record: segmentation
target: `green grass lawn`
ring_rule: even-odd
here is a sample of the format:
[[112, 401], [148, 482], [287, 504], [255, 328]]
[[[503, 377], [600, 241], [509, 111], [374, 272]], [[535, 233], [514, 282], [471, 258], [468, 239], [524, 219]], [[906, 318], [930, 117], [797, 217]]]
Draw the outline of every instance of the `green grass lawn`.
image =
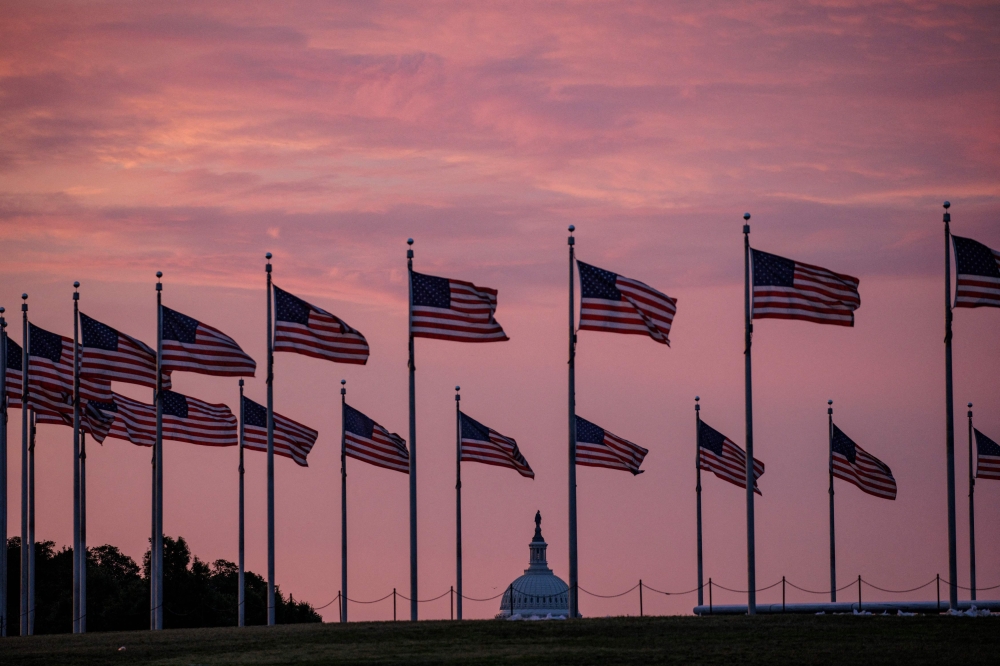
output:
[[836, 663], [840, 666], [864, 664], [994, 663], [1000, 653], [1000, 619], [939, 617], [767, 616], [763, 617], [674, 617], [587, 619], [578, 621], [520, 622], [492, 621], [334, 624], [244, 628], [167, 630], [160, 632], [94, 633], [83, 636], [62, 635], [0, 639], [0, 664], [335, 664], [346, 663], [399, 664], [662, 664], [769, 664]]

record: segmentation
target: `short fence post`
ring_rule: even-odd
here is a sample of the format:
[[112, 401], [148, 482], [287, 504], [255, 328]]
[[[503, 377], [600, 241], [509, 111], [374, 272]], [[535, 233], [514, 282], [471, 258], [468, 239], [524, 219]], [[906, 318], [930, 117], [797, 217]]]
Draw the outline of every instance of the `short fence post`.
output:
[[451, 620], [454, 620], [454, 586], [450, 586], [450, 603], [451, 609], [450, 607]]
[[396, 588], [393, 588], [393, 621], [395, 622], [397, 619], [397, 593]]
[[342, 623], [343, 617], [343, 606], [341, 594], [341, 591], [338, 591], [337, 599], [338, 603], [338, 621]]
[[938, 574], [936, 575], [937, 587], [937, 605], [936, 607], [938, 612], [940, 612], [940, 575]]
[[639, 590], [640, 612], [640, 617], [643, 617], [643, 598], [642, 581], [640, 578], [639, 583]]
[[782, 581], [782, 612], [785, 613], [786, 599], [785, 577], [783, 574]]
[[712, 590], [712, 579], [710, 576], [709, 581], [709, 602], [710, 614], [713, 614]]
[[861, 612], [862, 610], [862, 582], [861, 577], [862, 576], [858, 575], [858, 611]]

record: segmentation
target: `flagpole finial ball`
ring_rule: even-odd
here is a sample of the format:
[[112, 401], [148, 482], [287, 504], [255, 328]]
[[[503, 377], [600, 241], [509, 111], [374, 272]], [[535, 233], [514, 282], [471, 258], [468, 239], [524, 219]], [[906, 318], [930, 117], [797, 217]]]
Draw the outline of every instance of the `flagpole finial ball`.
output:
[[[973, 407], [973, 403], [969, 402], [967, 406], [971, 409]], [[0, 312], [2, 312], [2, 309], [0, 309]]]
[[24, 301], [25, 300], [28, 298], [28, 294], [27, 293], [23, 293], [21, 297]]
[[408, 238], [407, 240], [407, 244], [412, 246], [414, 242], [414, 239], [412, 238]]
[[346, 385], [346, 379], [342, 379], [340, 383], [343, 385]]
[[572, 225], [572, 224], [568, 226], [568, 230], [571, 234], [572, 233], [575, 231], [575, 225]]
[[269, 260], [273, 257], [272, 253], [268, 252], [265, 254], [265, 258], [268, 260]]
[[79, 288], [80, 284], [79, 281], [74, 281], [73, 285], [75, 289], [76, 288]]
[[5, 308], [1, 306], [0, 307], [0, 314], [3, 314], [5, 312]]
[[157, 279], [162, 278], [163, 273], [161, 271], [157, 271], [156, 274]]
[[946, 209], [950, 208], [950, 204], [951, 205], [949, 201], [945, 201], [942, 206]]
[[700, 401], [700, 396], [695, 396], [695, 398], [694, 398], [696, 402]]
[[743, 216], [744, 221], [745, 220], [749, 220], [751, 218], [751, 214], [749, 212], [745, 212]]
[[832, 400], [828, 400], [828, 405], [832, 405], [833, 403], [833, 401]]

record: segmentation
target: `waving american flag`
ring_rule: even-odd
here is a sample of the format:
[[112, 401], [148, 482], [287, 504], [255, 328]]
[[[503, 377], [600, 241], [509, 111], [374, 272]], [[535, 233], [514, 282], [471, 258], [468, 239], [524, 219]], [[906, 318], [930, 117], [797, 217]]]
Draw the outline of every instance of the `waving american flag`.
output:
[[345, 432], [345, 454], [368, 463], [409, 474], [409, 456], [404, 439], [396, 434], [390, 432], [364, 414], [346, 404], [343, 427]]
[[639, 469], [648, 450], [615, 435], [576, 415], [576, 461], [577, 465], [600, 467], [628, 471], [635, 475], [641, 474], [644, 470]]
[[514, 469], [525, 477], [534, 478], [534, 473], [519, 449], [515, 440], [504, 436], [492, 429], [487, 427], [465, 414], [460, 412], [461, 444], [461, 461], [477, 462]]
[[234, 340], [220, 331], [183, 314], [162, 306], [162, 368], [163, 372], [185, 371], [218, 376], [254, 376], [256, 364], [254, 360], [244, 352]]
[[954, 244], [956, 264], [956, 290], [955, 307], [1000, 307], [1000, 253], [977, 241], [962, 237], [952, 236]]
[[[29, 323], [29, 341], [28, 345], [29, 361], [29, 386], [34, 386], [55, 394], [66, 393], [72, 395], [74, 391], [73, 354], [73, 339], [55, 334]], [[109, 380], [80, 376], [80, 393], [82, 400], [111, 401], [111, 389]]]
[[868, 494], [891, 500], [896, 498], [897, 490], [896, 483], [889, 467], [857, 445], [834, 424], [833, 429], [832, 452], [833, 475], [852, 483]]
[[577, 261], [581, 287], [580, 329], [629, 334], [647, 335], [656, 341], [669, 346], [669, 332], [676, 310], [676, 300], [640, 282], [582, 262]]
[[977, 456], [976, 478], [1000, 480], [1000, 445], [979, 431], [974, 429], [976, 442]]
[[22, 370], [23, 354], [22, 347], [19, 345], [8, 336], [6, 342], [6, 390], [7, 404], [9, 408], [21, 408], [21, 403], [23, 376]]
[[[82, 313], [79, 314], [82, 343], [81, 373], [86, 376], [137, 384], [156, 389], [156, 351], [146, 344], [92, 318]], [[170, 375], [164, 372], [163, 377], [162, 388], [171, 389]]]
[[820, 267], [802, 263], [757, 250], [752, 250], [753, 288], [753, 319], [773, 318], [806, 320], [815, 323], [848, 326], [854, 326], [854, 311], [860, 307], [859, 280], [853, 277], [836, 273]]
[[[37, 414], [37, 423], [64, 425], [72, 428], [74, 424], [74, 412], [71, 394], [54, 394], [41, 389], [33, 389], [29, 395], [29, 406]], [[97, 443], [102, 443], [112, 428], [114, 419], [100, 411], [93, 402], [81, 400], [80, 427], [86, 433], [91, 435]]]
[[[274, 413], [274, 431], [273, 435], [274, 453], [292, 459], [300, 466], [308, 467], [307, 457], [318, 437], [318, 432], [279, 414]], [[243, 406], [244, 446], [249, 449], [267, 453], [267, 408], [243, 396]]]
[[[171, 391], [163, 391], [163, 439], [208, 446], [238, 446], [237, 419], [225, 404], [212, 404]], [[93, 405], [106, 414], [116, 418], [108, 437], [124, 439], [140, 446], [153, 446], [156, 438], [156, 410], [154, 405], [146, 404], [115, 393], [113, 400]]]
[[335, 316], [293, 295], [274, 286], [276, 313], [274, 335], [274, 351], [294, 352], [339, 363], [366, 364], [369, 354], [369, 346], [363, 335]]
[[468, 282], [426, 275], [411, 271], [412, 308], [411, 329], [413, 336], [463, 342], [486, 342], [505, 341], [509, 339], [493, 316], [497, 306], [497, 290], [477, 286]]
[[[704, 422], [700, 421], [698, 437], [699, 453], [699, 469], [712, 472], [718, 477], [742, 488], [746, 489], [746, 453], [730, 439]], [[755, 458], [753, 462], [754, 490], [755, 494], [762, 494], [756, 482], [765, 471], [764, 464]]]

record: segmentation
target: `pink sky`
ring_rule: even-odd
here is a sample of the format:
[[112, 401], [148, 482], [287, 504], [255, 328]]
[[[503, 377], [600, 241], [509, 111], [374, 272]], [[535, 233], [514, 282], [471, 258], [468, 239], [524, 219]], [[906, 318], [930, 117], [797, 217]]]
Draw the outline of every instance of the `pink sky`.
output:
[[[172, 3], [169, 7], [89, 2], [7, 4], [0, 28], [0, 301], [20, 342], [19, 295], [27, 291], [34, 323], [63, 334], [72, 333], [72, 281], [81, 281], [81, 310], [150, 343], [155, 342], [155, 270], [164, 271], [164, 303], [230, 333], [261, 365], [246, 393], [262, 402], [265, 338], [263, 253], [275, 253], [275, 283], [338, 315], [367, 335], [373, 352], [367, 367], [340, 366], [290, 354], [276, 356], [275, 409], [321, 431], [308, 470], [277, 460], [277, 572], [281, 589], [318, 605], [333, 599], [339, 586], [339, 379], [347, 378], [349, 402], [397, 433], [407, 429], [405, 238], [414, 237], [417, 269], [500, 289], [498, 317], [512, 341], [488, 346], [417, 340], [420, 596], [436, 596], [454, 582], [454, 384], [461, 384], [467, 413], [517, 440], [538, 476], [468, 463], [464, 468], [465, 593], [492, 597], [525, 568], [535, 509], [542, 511], [551, 567], [566, 578], [566, 226], [576, 224], [580, 259], [646, 282], [680, 300], [670, 348], [636, 337], [582, 332], [578, 360], [578, 413], [649, 449], [642, 476], [585, 468], [579, 471], [580, 586], [592, 592], [617, 593], [642, 580], [661, 590], [694, 588], [694, 395], [701, 395], [704, 420], [743, 444], [742, 212], [752, 212], [753, 246], [860, 277], [862, 302], [854, 329], [772, 320], [757, 323], [754, 350], [756, 454], [767, 466], [757, 504], [758, 583], [766, 585], [784, 576], [811, 590], [827, 586], [826, 400], [832, 398], [838, 425], [895, 471], [900, 497], [889, 503], [837, 482], [839, 580], [862, 576], [885, 587], [911, 587], [947, 572], [944, 424], [941, 201], [951, 199], [954, 231], [1000, 249], [1000, 11], [993, 3], [831, 2], [807, 3], [438, 3]], [[186, 537], [202, 558], [236, 560], [236, 451], [166, 443], [165, 531]], [[349, 462], [351, 598], [372, 599], [408, 586], [406, 476]], [[980, 308], [956, 313], [955, 355], [960, 583], [968, 584], [966, 401], [975, 403], [977, 428], [1000, 438], [1000, 312]], [[89, 543], [114, 543], [138, 560], [149, 537], [149, 451], [112, 439], [89, 449]], [[744, 493], [719, 479], [704, 479], [705, 575], [728, 587], [745, 587]], [[70, 429], [39, 426], [37, 537], [67, 544], [71, 538]], [[1000, 584], [1000, 482], [977, 485], [979, 585]], [[264, 456], [248, 453], [248, 568], [265, 573]], [[176, 390], [237, 406], [236, 380], [177, 373]], [[11, 535], [19, 532], [20, 414], [12, 411], [9, 441]], [[585, 616], [639, 612], [635, 594], [614, 601], [581, 596]], [[646, 612], [689, 613], [695, 598], [648, 596]], [[352, 606], [352, 619], [390, 619], [390, 605]], [[492, 617], [499, 603], [468, 603], [467, 617]], [[448, 617], [446, 599], [421, 606], [423, 618]], [[149, 400], [148, 390], [122, 386], [124, 393]], [[716, 603], [743, 600], [718, 592]], [[757, 601], [781, 600], [774, 589]]]

